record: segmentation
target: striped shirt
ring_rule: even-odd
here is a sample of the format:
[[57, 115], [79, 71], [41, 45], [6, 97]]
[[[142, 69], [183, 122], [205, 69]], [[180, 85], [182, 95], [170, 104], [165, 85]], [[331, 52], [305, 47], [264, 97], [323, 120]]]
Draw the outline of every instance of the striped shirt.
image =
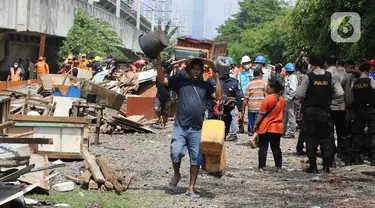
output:
[[267, 82], [263, 80], [258, 78], [254, 78], [247, 86], [246, 88], [245, 97], [248, 101], [248, 112], [259, 112], [262, 104], [262, 102], [265, 98], [266, 96], [266, 92]]

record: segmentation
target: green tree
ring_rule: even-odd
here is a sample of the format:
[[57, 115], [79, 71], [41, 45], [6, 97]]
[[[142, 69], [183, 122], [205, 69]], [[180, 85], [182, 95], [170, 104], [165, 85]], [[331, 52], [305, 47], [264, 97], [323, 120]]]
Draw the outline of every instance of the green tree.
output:
[[[313, 53], [326, 54], [335, 54], [345, 59], [356, 59], [360, 57], [375, 57], [375, 41], [373, 38], [373, 34], [375, 34], [375, 27], [374, 23], [375, 19], [375, 13], [373, 12], [375, 8], [375, 2], [372, 0], [334, 0], [330, 1], [320, 0], [299, 0], [292, 12], [293, 19], [292, 23], [293, 29], [298, 35], [298, 39], [305, 44], [307, 50]], [[356, 12], [361, 16], [362, 32], [360, 40], [355, 43], [336, 43], [331, 38], [331, 31], [333, 24], [338, 24], [334, 21], [331, 25], [331, 15], [335, 12]], [[345, 18], [340, 25], [340, 30], [345, 25], [347, 25], [348, 18]]]
[[58, 54], [60, 61], [65, 60], [68, 54], [70, 53], [76, 56], [80, 53], [92, 54], [96, 56], [104, 56], [108, 54], [112, 54], [115, 59], [123, 59], [125, 58], [123, 53], [119, 47], [123, 45], [122, 41], [118, 35], [111, 27], [108, 23], [92, 16], [87, 13], [81, 9], [77, 9], [75, 13], [74, 25], [69, 31], [67, 37], [63, 42], [63, 46], [59, 50]]
[[290, 8], [287, 8], [283, 2], [275, 0], [244, 0], [239, 3], [240, 7], [240, 11], [218, 28], [219, 35], [216, 39], [221, 41], [225, 41], [229, 44], [228, 51], [229, 56], [233, 57], [236, 61], [240, 61], [241, 57], [245, 55], [248, 55], [254, 58], [259, 55], [263, 55], [269, 59], [271, 63], [286, 62], [291, 59], [296, 50], [294, 45], [298, 45], [296, 42], [292, 41], [293, 35], [290, 20]]
[[[171, 21], [167, 21], [169, 22], [165, 25], [164, 31], [166, 34], [170, 42], [169, 46], [162, 52], [161, 53], [161, 61], [166, 61], [168, 60], [174, 55], [175, 51], [174, 47], [176, 42], [176, 39], [173, 38], [176, 33], [178, 29], [178, 27], [176, 27], [172, 28]], [[159, 19], [158, 25], [158, 29], [162, 30], [162, 25], [160, 20]]]

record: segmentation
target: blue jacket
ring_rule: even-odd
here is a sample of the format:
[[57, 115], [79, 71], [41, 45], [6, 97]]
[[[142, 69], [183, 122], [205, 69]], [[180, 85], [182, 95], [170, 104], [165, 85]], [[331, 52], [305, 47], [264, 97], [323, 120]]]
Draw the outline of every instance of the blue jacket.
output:
[[253, 70], [251, 69], [247, 72], [244, 70], [240, 71], [238, 75], [238, 79], [240, 84], [240, 88], [241, 88], [243, 94], [247, 93], [246, 92], [246, 88], [248, 84], [253, 78], [254, 77], [253, 74]]

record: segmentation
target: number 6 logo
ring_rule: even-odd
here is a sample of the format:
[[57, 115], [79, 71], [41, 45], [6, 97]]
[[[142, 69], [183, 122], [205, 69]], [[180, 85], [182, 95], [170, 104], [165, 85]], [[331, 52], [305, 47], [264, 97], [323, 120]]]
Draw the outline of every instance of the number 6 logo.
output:
[[335, 12], [331, 17], [331, 22], [330, 26], [331, 30], [331, 39], [336, 42], [339, 43], [352, 43], [356, 42], [360, 40], [361, 32], [361, 19], [359, 14], [354, 12]]

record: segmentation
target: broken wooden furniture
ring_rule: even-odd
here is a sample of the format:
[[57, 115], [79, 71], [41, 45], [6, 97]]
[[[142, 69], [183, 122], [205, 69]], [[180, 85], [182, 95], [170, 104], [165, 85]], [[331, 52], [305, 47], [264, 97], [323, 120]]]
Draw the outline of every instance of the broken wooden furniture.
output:
[[129, 119], [119, 115], [116, 115], [112, 116], [116, 123], [117, 124], [121, 126], [125, 129], [129, 129], [140, 133], [154, 133], [152, 129], [145, 127], [141, 124], [135, 121], [133, 121]]
[[103, 111], [105, 108], [105, 106], [92, 103], [84, 103], [79, 101], [75, 101], [74, 103], [73, 101], [73, 117], [78, 117], [80, 114], [82, 109], [82, 111], [83, 111], [88, 108], [91, 108], [95, 110], [96, 116], [96, 132], [94, 144], [97, 145], [99, 144], [101, 120], [103, 116]]
[[[10, 97], [8, 96], [0, 96], [0, 110], [1, 114], [0, 121], [1, 124], [8, 122], [8, 116], [10, 108]], [[2, 133], [4, 134], [8, 133], [7, 132], [6, 128], [3, 128]]]
[[14, 126], [8, 129], [8, 135], [17, 134], [33, 131], [33, 135], [28, 136], [32, 138], [53, 138], [53, 144], [40, 144], [34, 145], [30, 144], [34, 151], [43, 155], [47, 155], [51, 159], [82, 159], [81, 150], [88, 147], [88, 120], [84, 118], [60, 117], [46, 116], [11, 115], [10, 113], [9, 119], [16, 122]]
[[43, 112], [43, 116], [52, 116], [53, 114], [53, 112], [56, 107], [56, 103], [53, 102], [53, 96], [50, 96], [49, 102], [48, 100], [45, 100], [31, 97], [31, 93], [30, 90], [29, 90], [25, 99], [25, 102], [22, 108], [21, 112], [23, 115], [27, 115], [31, 107], [31, 106], [44, 108], [45, 109]]
[[97, 95], [97, 99], [103, 101], [104, 105], [115, 110], [119, 110], [124, 102], [125, 100], [125, 96], [117, 93], [99, 85], [89, 81], [81, 79], [77, 79], [76, 77], [69, 75], [69, 79], [70, 78], [80, 83], [78, 87], [81, 91], [81, 97], [86, 99], [88, 94], [93, 94]]

